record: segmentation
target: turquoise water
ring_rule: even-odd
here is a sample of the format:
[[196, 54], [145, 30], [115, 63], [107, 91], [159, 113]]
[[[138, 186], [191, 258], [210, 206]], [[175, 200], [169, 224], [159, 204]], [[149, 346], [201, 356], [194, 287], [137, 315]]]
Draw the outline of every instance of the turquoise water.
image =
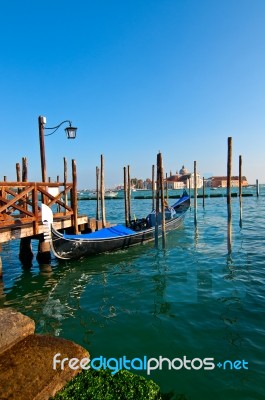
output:
[[[189, 210], [182, 227], [168, 236], [166, 250], [154, 249], [151, 244], [106, 255], [70, 262], [59, 262], [53, 258], [51, 265], [40, 268], [34, 260], [31, 269], [21, 269], [17, 256], [17, 242], [4, 246], [3, 260], [4, 268], [4, 286], [0, 300], [1, 307], [11, 306], [35, 319], [38, 333], [47, 333], [73, 340], [87, 348], [92, 358], [102, 356], [107, 358], [127, 356], [127, 359], [164, 356], [171, 360], [186, 357], [191, 360], [197, 358], [214, 358], [215, 368], [211, 370], [168, 369], [167, 363], [163, 363], [163, 369], [150, 372], [150, 378], [159, 384], [163, 392], [172, 392], [176, 398], [195, 400], [207, 399], [246, 400], [264, 399], [265, 387], [264, 358], [265, 334], [264, 301], [265, 273], [264, 268], [265, 190], [262, 186], [260, 197], [243, 197], [242, 219], [240, 220], [239, 198], [232, 198], [231, 250], [228, 238], [229, 231], [228, 226], [226, 198], [208, 198], [203, 209], [202, 200], [198, 198], [197, 225], [194, 225], [194, 209]], [[121, 222], [123, 218], [123, 199], [106, 201], [107, 220]], [[149, 212], [151, 200], [133, 200], [133, 212], [137, 218]], [[225, 360], [245, 360], [247, 369], [225, 369], [217, 367], [218, 362], [223, 364]], [[95, 201], [81, 201], [80, 212], [94, 213]], [[136, 372], [148, 377], [145, 370]], [[198, 359], [194, 365], [199, 366]]]

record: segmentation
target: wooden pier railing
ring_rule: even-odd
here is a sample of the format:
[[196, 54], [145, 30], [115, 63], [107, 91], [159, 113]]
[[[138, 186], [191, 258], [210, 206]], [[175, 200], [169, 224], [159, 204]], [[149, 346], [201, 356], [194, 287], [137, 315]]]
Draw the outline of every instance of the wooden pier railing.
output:
[[29, 223], [33, 224], [34, 235], [39, 234], [39, 224], [41, 221], [41, 202], [47, 205], [52, 209], [55, 219], [67, 216], [72, 218], [72, 225], [75, 227], [77, 219], [77, 194], [75, 185], [72, 183], [62, 183], [58, 182], [54, 183], [40, 182], [0, 182], [0, 227], [5, 227], [15, 225], [21, 225]]

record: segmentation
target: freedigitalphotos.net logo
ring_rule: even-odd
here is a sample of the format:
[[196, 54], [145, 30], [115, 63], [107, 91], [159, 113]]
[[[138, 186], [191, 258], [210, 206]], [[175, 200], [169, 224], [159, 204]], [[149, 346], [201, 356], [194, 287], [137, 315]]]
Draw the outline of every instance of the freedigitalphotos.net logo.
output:
[[216, 366], [221, 369], [226, 370], [231, 370], [248, 369], [248, 362], [244, 360], [234, 360], [236, 361], [226, 360], [215, 364], [214, 358], [203, 358], [205, 359], [198, 358], [188, 359], [185, 355], [181, 358], [178, 357], [171, 359], [161, 356], [157, 358], [148, 358], [146, 355], [141, 358], [136, 357], [132, 359], [129, 359], [125, 356], [118, 358], [106, 358], [102, 356], [93, 359], [85, 358], [81, 359], [75, 358], [60, 358], [61, 354], [58, 353], [53, 356], [53, 370], [60, 369], [62, 370], [68, 367], [73, 370], [82, 369], [87, 370], [91, 368], [95, 370], [104, 369], [110, 369], [113, 375], [122, 369], [133, 370], [146, 371], [147, 375], [150, 375], [152, 371], [159, 370], [175, 370], [177, 371], [182, 369], [191, 370], [213, 370]]

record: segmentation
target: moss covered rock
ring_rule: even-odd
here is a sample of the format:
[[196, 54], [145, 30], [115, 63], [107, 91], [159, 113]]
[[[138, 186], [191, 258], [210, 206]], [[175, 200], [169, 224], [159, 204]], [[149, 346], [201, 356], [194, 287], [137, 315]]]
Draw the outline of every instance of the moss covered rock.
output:
[[67, 384], [54, 398], [54, 400], [134, 400], [161, 400], [160, 389], [152, 380], [148, 380], [143, 377], [134, 374], [126, 370], [121, 370], [113, 376], [109, 370], [88, 370], [82, 372]]

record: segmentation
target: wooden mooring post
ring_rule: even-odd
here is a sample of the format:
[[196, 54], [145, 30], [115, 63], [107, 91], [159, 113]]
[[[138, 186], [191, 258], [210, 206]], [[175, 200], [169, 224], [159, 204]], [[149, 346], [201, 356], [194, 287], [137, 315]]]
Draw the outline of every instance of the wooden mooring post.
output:
[[[157, 176], [156, 199], [156, 212], [155, 235], [155, 247], [158, 247], [159, 227], [161, 221], [162, 241], [162, 248], [164, 249], [166, 246], [166, 237], [165, 214], [165, 209], [164, 186], [164, 176], [163, 167], [162, 154], [159, 152], [157, 155]], [[161, 215], [160, 212], [159, 201], [160, 199], [161, 211]]]
[[127, 180], [126, 167], [123, 168], [124, 172], [124, 198], [125, 216], [125, 224], [128, 228], [129, 224], [128, 207], [128, 197]]
[[99, 228], [98, 224], [100, 216], [99, 207], [99, 168], [97, 165], [96, 170], [96, 230], [100, 229]]
[[242, 199], [242, 157], [243, 156], [239, 155], [239, 200], [241, 203]]
[[72, 201], [73, 217], [73, 221], [74, 233], [77, 234], [79, 233], [78, 224], [78, 205], [77, 186], [77, 175], [76, 166], [76, 162], [73, 158], [72, 163], [72, 180], [73, 184], [72, 193]]
[[231, 202], [231, 184], [232, 166], [232, 137], [228, 137], [228, 147], [227, 166], [227, 204], [230, 204]]
[[[31, 237], [20, 238], [20, 242], [19, 259], [24, 267], [31, 267], [32, 265], [32, 261], [34, 256], [32, 250], [31, 241]], [[23, 156], [22, 161], [22, 182], [27, 182], [28, 180], [28, 167], [27, 158]], [[27, 210], [27, 205], [25, 201], [24, 206], [25, 210]]]
[[21, 173], [20, 164], [18, 163], [16, 163], [16, 171], [17, 181], [20, 182], [21, 180]]
[[161, 204], [162, 222], [161, 221], [162, 228], [162, 248], [165, 249], [166, 245], [166, 234], [165, 215], [165, 206], [164, 187], [164, 175], [163, 162], [162, 155], [163, 154], [159, 153], [159, 160], [160, 178], [161, 198]]
[[31, 237], [24, 237], [26, 238], [22, 238], [21, 237], [20, 242], [19, 259], [23, 265], [23, 266], [28, 267], [29, 267], [32, 265], [32, 261], [34, 256], [32, 250], [31, 241]]
[[51, 259], [51, 253], [50, 242], [46, 241], [45, 242], [44, 236], [42, 233], [39, 240], [38, 251], [36, 258], [39, 264], [49, 264]]
[[[59, 185], [60, 181], [60, 177], [58, 174], [57, 177], [56, 181]], [[57, 209], [60, 214], [61, 211], [61, 207], [62, 206], [58, 205]]]
[[47, 182], [46, 161], [45, 154], [44, 133], [44, 126], [46, 122], [46, 118], [42, 116], [38, 116], [39, 134], [40, 152], [41, 164], [42, 182]]
[[203, 208], [205, 208], [205, 179], [203, 176]]
[[[66, 185], [68, 176], [66, 175], [68, 175], [67, 160], [65, 156], [64, 158], [64, 184], [64, 188], [66, 191]], [[64, 200], [66, 205], [68, 205], [68, 195], [69, 194], [65, 193]]]
[[158, 248], [158, 244], [159, 228], [159, 188], [160, 181], [159, 170], [159, 154], [157, 154], [157, 162], [156, 167], [157, 165], [156, 183], [156, 204], [155, 211], [156, 209], [155, 230], [155, 247]]
[[155, 210], [155, 165], [152, 165], [152, 211]]
[[194, 161], [194, 220], [195, 226], [197, 223], [197, 163], [198, 162]]
[[101, 202], [101, 206], [102, 222], [102, 228], [104, 228], [106, 227], [106, 223], [105, 204], [105, 184], [104, 165], [104, 157], [105, 156], [101, 155], [101, 159], [100, 178], [100, 193], [101, 199], [100, 197]]
[[168, 203], [168, 175], [166, 172], [166, 200]]
[[130, 167], [128, 164], [127, 168], [128, 180], [128, 214], [129, 224], [131, 220], [131, 184], [130, 171]]
[[28, 180], [28, 164], [27, 159], [28, 158], [24, 157], [22, 159], [22, 180], [23, 182], [27, 182]]
[[240, 154], [239, 159], [239, 198], [240, 212], [240, 216], [239, 225], [242, 229], [242, 157]]
[[228, 216], [227, 237], [227, 244], [228, 254], [231, 254], [232, 248], [232, 218], [231, 197], [231, 185], [232, 165], [232, 137], [228, 137], [228, 145], [227, 166], [227, 204]]
[[256, 194], [258, 198], [259, 196], [259, 182], [257, 178], [256, 180]]

